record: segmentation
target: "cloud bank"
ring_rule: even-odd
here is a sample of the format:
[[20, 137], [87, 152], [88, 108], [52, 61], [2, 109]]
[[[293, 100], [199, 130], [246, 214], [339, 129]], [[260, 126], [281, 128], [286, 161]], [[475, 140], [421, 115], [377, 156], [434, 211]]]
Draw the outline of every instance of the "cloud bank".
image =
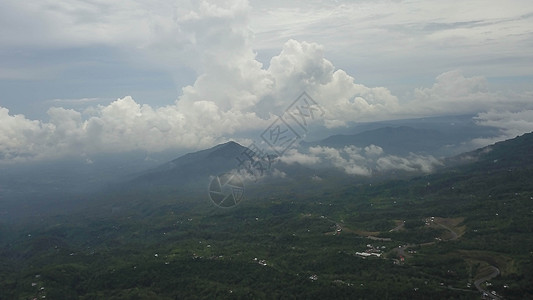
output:
[[490, 110], [490, 111], [478, 114], [475, 118], [478, 125], [495, 127], [499, 129], [501, 134], [496, 137], [492, 137], [488, 138], [482, 137], [472, 140], [472, 144], [476, 146], [481, 147], [501, 141], [507, 140], [523, 134], [533, 132], [533, 110], [524, 110], [515, 112]]
[[283, 156], [278, 159], [285, 164], [298, 164], [311, 167], [333, 167], [343, 171], [347, 174], [351, 175], [368, 176], [381, 172], [397, 171], [430, 173], [438, 166], [443, 165], [439, 160], [431, 156], [427, 156], [412, 154], [406, 157], [385, 154], [382, 147], [372, 145], [362, 148], [353, 146], [349, 146], [339, 149], [328, 147], [318, 146], [308, 148], [304, 154], [295, 149], [291, 149]]
[[[6, 107], [0, 107], [0, 160], [4, 162], [55, 158], [70, 155], [90, 155], [94, 153], [139, 150], [154, 152], [170, 149], [201, 149], [226, 140], [239, 133], [265, 129], [301, 92], [306, 91], [325, 111], [324, 117], [315, 121], [317, 125], [333, 128], [357, 122], [451, 114], [477, 113], [498, 110], [520, 111], [528, 117], [533, 106], [530, 95], [510, 98], [503, 93], [490, 91], [485, 79], [479, 76], [469, 77], [456, 69], [437, 76], [434, 85], [415, 89], [411, 98], [401, 100], [385, 87], [369, 87], [359, 83], [345, 71], [336, 67], [325, 56], [325, 48], [316, 43], [288, 39], [266, 67], [258, 60], [253, 45], [254, 37], [249, 27], [250, 7], [246, 1], [229, 1], [213, 3], [205, 1], [174, 7], [163, 1], [157, 2], [149, 9], [141, 2], [125, 8], [119, 4], [95, 1], [89, 4], [77, 3], [73, 5], [44, 1], [37, 6], [21, 5], [8, 0], [2, 4], [11, 11], [23, 11], [27, 13], [39, 8], [43, 9], [31, 30], [38, 32], [38, 24], [46, 24], [41, 30], [59, 42], [53, 43], [37, 38], [31, 41], [9, 34], [4, 27], [2, 31], [11, 45], [31, 46], [32, 42], [51, 47], [91, 45], [97, 43], [124, 45], [124, 53], [136, 53], [142, 50], [146, 62], [156, 61], [173, 69], [176, 61], [190, 66], [197, 74], [195, 81], [181, 89], [181, 93], [174, 103], [159, 107], [139, 103], [129, 96], [125, 96], [106, 105], [102, 104], [83, 109], [66, 109], [62, 107], [53, 107], [48, 110], [48, 120], [31, 120], [22, 115], [11, 115]], [[345, 165], [346, 173], [365, 174], [369, 172], [368, 168], [359, 165], [361, 151], [353, 148], [338, 150], [320, 147], [309, 159], [327, 159], [337, 166]], [[399, 159], [390, 157], [375, 163], [382, 168], [402, 165], [402, 169], [419, 168]], [[110, 12], [116, 13], [115, 18], [124, 18], [118, 27], [111, 19], [97, 20], [97, 15], [111, 16]], [[495, 124], [488, 113], [480, 115], [479, 124]], [[377, 149], [363, 150], [365, 155], [381, 155]], [[91, 20], [80, 27], [74, 23], [81, 17]], [[133, 23], [130, 17], [136, 14], [141, 16], [141, 22]], [[303, 159], [294, 152], [290, 159]]]

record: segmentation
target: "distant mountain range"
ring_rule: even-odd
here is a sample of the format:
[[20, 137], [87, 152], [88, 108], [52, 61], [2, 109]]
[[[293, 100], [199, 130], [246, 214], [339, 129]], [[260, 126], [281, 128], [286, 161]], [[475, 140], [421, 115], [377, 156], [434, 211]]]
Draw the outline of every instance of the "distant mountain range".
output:
[[372, 145], [380, 146], [386, 153], [398, 155], [406, 155], [410, 153], [428, 153], [432, 154], [442, 152], [441, 149], [454, 141], [453, 137], [433, 129], [417, 129], [406, 126], [398, 127], [386, 127], [375, 129], [352, 135], [334, 135], [320, 141], [302, 144], [305, 146], [323, 146], [339, 148], [351, 145], [359, 147], [364, 147]]
[[[242, 154], [251, 150], [235, 142], [231, 141], [208, 149], [184, 155], [147, 172], [134, 179], [132, 183], [137, 187], [148, 186], [179, 186], [191, 189], [198, 187], [204, 188], [208, 183], [208, 178], [240, 168], [238, 158]], [[361, 147], [372, 145], [377, 145], [383, 148], [386, 154], [392, 154], [405, 157], [411, 153], [436, 153], [449, 143], [458, 141], [458, 139], [435, 129], [417, 129], [406, 126], [379, 128], [352, 135], [336, 135], [317, 142], [304, 144], [299, 147], [323, 146], [341, 148], [350, 145]], [[533, 152], [531, 148], [533, 135], [527, 134], [518, 138], [448, 158], [444, 161], [444, 167], [461, 165], [473, 162], [490, 161], [494, 163], [504, 161], [506, 166], [515, 163], [519, 164], [526, 153]], [[337, 181], [341, 177], [351, 177], [332, 167], [326, 169], [322, 169], [294, 164], [289, 165], [278, 161], [273, 167], [292, 178], [310, 178], [318, 174], [322, 174], [335, 177]], [[389, 178], [406, 174], [412, 174], [408, 172], [396, 171], [388, 175], [382, 172], [377, 172], [381, 178]]]
[[[340, 128], [336, 130], [337, 134], [333, 136], [325, 132], [321, 134], [323, 138], [314, 138], [303, 145], [335, 143], [331, 145], [344, 145], [348, 144], [365, 146], [371, 143], [382, 147], [391, 154], [401, 154], [407, 152], [400, 146], [405, 145], [415, 153], [422, 153], [437, 156], [450, 156], [473, 150], [472, 146], [465, 145], [473, 139], [481, 137], [492, 137], [500, 135], [498, 128], [487, 126], [480, 126], [475, 120], [475, 115], [462, 115], [458, 116], [446, 116], [423, 118], [361, 123], [353, 127], [345, 128]], [[403, 142], [401, 139], [403, 134], [408, 140], [414, 133], [420, 133], [422, 137], [426, 137], [427, 133], [436, 133], [434, 137], [430, 136], [425, 145], [423, 141], [415, 141], [416, 145], [421, 145], [423, 149], [418, 149]], [[391, 133], [399, 134], [392, 137], [396, 141], [388, 144], [382, 143], [387, 137], [391, 137]], [[431, 141], [436, 142], [436, 146], [428, 145]], [[333, 141], [328, 140], [333, 137]]]
[[473, 139], [480, 136], [493, 136], [489, 131], [478, 132], [469, 125], [450, 125], [446, 127], [432, 126], [423, 127], [402, 125], [400, 126], [387, 126], [369, 130], [353, 134], [346, 134], [334, 135], [318, 141], [301, 143], [301, 147], [320, 146], [339, 148], [351, 145], [359, 147], [365, 147], [371, 145], [375, 145], [381, 147], [387, 154], [398, 155], [407, 155], [410, 153], [430, 155], [437, 157], [442, 157], [455, 155], [465, 151], [472, 150], [467, 144]]

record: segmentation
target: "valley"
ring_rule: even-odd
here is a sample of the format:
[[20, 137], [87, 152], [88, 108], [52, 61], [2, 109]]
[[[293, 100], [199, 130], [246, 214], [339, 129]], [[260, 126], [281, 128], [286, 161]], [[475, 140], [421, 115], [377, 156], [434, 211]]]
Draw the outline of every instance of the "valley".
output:
[[[208, 200], [205, 184], [190, 184], [190, 190], [171, 184], [169, 178], [153, 172], [149, 173], [151, 185], [134, 185], [107, 190], [90, 196], [82, 209], [73, 213], [34, 218], [15, 223], [0, 223], [1, 244], [0, 299], [28, 299], [45, 297], [49, 299], [197, 299], [214, 297], [235, 299], [256, 298], [330, 298], [391, 299], [398, 298], [421, 299], [435, 298], [444, 299], [521, 299], [533, 296], [530, 283], [533, 278], [533, 181], [533, 134], [527, 134], [468, 154], [470, 162], [442, 168], [435, 173], [376, 180], [351, 178], [351, 183], [342, 180], [323, 188], [309, 176], [300, 176], [297, 180], [277, 179], [247, 183], [245, 199], [235, 207], [220, 209]], [[165, 174], [180, 174], [170, 169], [161, 169]], [[235, 154], [220, 147], [229, 159]]]

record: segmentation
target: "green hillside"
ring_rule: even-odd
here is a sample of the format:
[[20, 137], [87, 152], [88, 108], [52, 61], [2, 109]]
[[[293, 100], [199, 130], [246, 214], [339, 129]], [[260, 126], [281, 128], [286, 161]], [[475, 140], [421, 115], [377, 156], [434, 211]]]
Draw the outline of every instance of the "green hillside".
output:
[[[164, 189], [106, 194], [90, 200], [87, 208], [75, 214], [10, 224], [0, 223], [0, 299], [30, 299], [44, 296], [48, 299], [263, 299], [282, 298], [317, 299], [479, 299], [482, 291], [493, 292], [506, 299], [533, 298], [533, 149], [533, 134], [527, 134], [456, 158], [437, 174], [371, 184], [356, 180], [340, 189], [316, 191], [318, 184], [311, 181], [282, 181], [267, 185], [258, 183], [247, 189], [247, 199], [233, 209], [219, 209], [211, 205], [206, 195], [186, 196]], [[305, 190], [307, 185], [313, 185], [313, 193], [296, 193], [295, 190]]]

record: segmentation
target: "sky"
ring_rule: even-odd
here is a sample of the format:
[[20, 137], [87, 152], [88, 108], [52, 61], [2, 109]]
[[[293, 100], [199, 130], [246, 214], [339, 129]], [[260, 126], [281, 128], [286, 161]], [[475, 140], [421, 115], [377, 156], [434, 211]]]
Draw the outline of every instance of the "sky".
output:
[[[533, 2], [524, 0], [496, 1], [289, 1], [147, 1], [57, 0], [25, 1], [3, 0], [0, 6], [0, 162], [16, 162], [129, 151], [199, 150], [238, 137], [245, 143], [254, 139], [246, 133], [263, 131], [305, 90], [325, 113], [314, 124], [332, 131], [360, 122], [472, 113], [479, 124], [501, 128], [502, 135], [494, 139], [478, 139], [479, 145], [533, 131]], [[315, 149], [317, 154], [333, 157], [322, 149]]]

